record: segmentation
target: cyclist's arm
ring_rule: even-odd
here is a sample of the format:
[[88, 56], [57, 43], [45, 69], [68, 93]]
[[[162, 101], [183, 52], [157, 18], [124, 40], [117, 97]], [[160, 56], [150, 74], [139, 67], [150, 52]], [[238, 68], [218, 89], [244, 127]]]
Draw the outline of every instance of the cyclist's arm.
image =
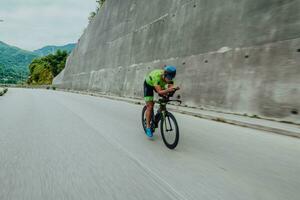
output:
[[168, 84], [168, 88], [170, 88], [174, 87], [174, 82], [172, 82]]
[[155, 87], [154, 85], [155, 89], [159, 95], [165, 95], [169, 93], [169, 92], [173, 92], [175, 89], [176, 88], [170, 87], [167, 89], [163, 90], [160, 85], [156, 85]]
[[170, 81], [172, 82], [168, 84], [168, 88], [174, 88], [174, 89], [170, 91], [173, 92], [175, 91], [173, 90], [179, 90], [180, 89], [177, 85], [175, 88], [175, 82], [174, 81]]

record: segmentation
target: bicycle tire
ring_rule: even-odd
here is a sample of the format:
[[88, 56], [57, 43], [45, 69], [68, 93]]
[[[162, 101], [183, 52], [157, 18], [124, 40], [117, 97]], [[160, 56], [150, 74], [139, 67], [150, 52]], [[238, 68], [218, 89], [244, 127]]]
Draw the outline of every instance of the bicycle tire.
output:
[[[146, 133], [146, 120], [145, 113], [147, 109], [147, 106], [144, 106], [142, 112], [141, 119], [143, 128]], [[154, 130], [154, 128], [153, 125], [154, 127], [153, 120], [154, 113], [152, 112], [150, 124], [152, 129]]]
[[146, 128], [145, 119], [146, 121], [145, 117], [145, 113], [147, 109], [147, 106], [144, 106], [142, 112], [141, 121], [142, 119], [142, 125], [145, 132], [146, 132]]
[[[161, 123], [160, 125], [161, 133], [163, 140], [163, 141], [168, 148], [171, 149], [175, 149], [178, 144], [179, 140], [179, 131], [178, 124], [176, 120], [176, 119], [172, 113], [168, 112], [166, 112], [166, 116], [161, 118]], [[174, 122], [175, 128], [175, 140], [171, 143], [170, 143], [166, 140], [164, 128], [164, 119], [165, 121], [168, 117]]]

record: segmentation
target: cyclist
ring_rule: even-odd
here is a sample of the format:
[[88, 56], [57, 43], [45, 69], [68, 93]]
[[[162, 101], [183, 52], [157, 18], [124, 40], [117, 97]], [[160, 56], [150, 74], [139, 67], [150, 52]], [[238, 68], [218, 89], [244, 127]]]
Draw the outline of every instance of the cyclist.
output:
[[179, 89], [179, 87], [174, 87], [174, 84], [173, 79], [175, 78], [176, 74], [176, 67], [174, 66], [165, 66], [163, 70], [162, 69], [154, 70], [147, 75], [144, 82], [144, 100], [145, 98], [147, 108], [146, 113], [146, 135], [151, 138], [153, 135], [153, 133], [150, 127], [151, 115], [153, 111], [154, 103], [154, 93], [153, 91], [157, 92], [159, 95], [164, 96]]

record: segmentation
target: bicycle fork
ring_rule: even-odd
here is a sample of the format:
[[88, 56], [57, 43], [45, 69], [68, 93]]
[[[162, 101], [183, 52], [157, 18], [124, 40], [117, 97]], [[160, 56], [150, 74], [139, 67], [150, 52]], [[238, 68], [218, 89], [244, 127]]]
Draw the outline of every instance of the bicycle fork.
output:
[[[165, 111], [162, 113], [166, 129], [166, 132], [173, 131], [172, 122], [171, 124], [170, 117], [168, 116], [166, 116], [166, 111]], [[168, 123], [169, 125], [170, 126], [167, 125]]]

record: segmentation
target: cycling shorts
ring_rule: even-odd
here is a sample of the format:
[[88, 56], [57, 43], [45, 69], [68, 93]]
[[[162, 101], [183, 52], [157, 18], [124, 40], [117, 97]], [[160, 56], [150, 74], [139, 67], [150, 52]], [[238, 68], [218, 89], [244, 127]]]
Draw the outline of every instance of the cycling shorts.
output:
[[154, 91], [156, 91], [154, 87], [149, 85], [145, 80], [144, 83], [144, 98], [146, 102], [151, 101], [155, 100], [154, 99]]

